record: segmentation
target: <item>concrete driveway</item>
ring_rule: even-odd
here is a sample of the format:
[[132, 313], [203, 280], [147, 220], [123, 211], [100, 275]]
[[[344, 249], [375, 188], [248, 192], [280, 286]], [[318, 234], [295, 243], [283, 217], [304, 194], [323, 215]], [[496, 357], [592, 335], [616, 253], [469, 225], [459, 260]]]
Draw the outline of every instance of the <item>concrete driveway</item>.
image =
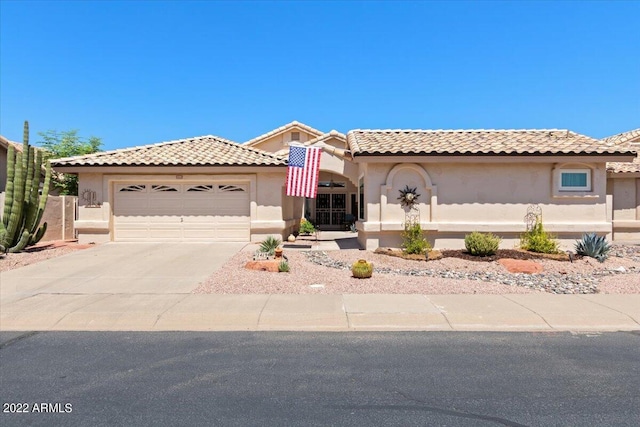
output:
[[36, 294], [187, 294], [243, 247], [246, 243], [108, 243], [94, 248], [83, 250], [6, 272], [0, 273], [0, 296], [5, 303]]

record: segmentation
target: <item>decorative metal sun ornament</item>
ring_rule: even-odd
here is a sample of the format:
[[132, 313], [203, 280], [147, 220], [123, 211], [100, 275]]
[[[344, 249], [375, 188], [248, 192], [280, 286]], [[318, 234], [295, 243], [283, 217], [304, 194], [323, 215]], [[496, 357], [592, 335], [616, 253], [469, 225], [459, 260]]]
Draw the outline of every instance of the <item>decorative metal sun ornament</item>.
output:
[[418, 197], [420, 197], [420, 194], [417, 194], [417, 188], [411, 188], [406, 185], [404, 189], [400, 190], [400, 197], [397, 198], [400, 200], [401, 206], [404, 207], [412, 208], [417, 202]]

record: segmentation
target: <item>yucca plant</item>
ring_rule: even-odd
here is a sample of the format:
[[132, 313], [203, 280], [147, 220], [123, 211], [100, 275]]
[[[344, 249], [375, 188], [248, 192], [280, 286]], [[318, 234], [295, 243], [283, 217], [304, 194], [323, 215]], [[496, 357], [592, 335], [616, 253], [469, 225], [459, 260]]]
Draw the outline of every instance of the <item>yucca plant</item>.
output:
[[596, 233], [583, 234], [583, 235], [581, 240], [576, 241], [575, 248], [577, 255], [587, 256], [596, 259], [600, 262], [604, 262], [607, 258], [611, 248], [605, 237], [596, 235]]
[[360, 259], [352, 265], [352, 269], [351, 269], [353, 277], [358, 278], [368, 278], [372, 277], [373, 269], [373, 264], [363, 259]]
[[284, 260], [280, 262], [278, 266], [278, 271], [281, 272], [288, 272], [290, 271], [290, 267], [288, 262], [285, 260]]
[[268, 236], [265, 240], [261, 242], [260, 247], [260, 252], [266, 253], [272, 257], [275, 253], [275, 249], [281, 244], [281, 240], [273, 236]]

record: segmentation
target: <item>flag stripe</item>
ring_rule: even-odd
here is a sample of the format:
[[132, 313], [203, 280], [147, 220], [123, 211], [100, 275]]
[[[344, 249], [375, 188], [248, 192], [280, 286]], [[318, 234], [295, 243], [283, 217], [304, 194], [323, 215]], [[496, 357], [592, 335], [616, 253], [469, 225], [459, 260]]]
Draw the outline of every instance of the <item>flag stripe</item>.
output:
[[289, 153], [289, 164], [287, 172], [286, 185], [286, 194], [291, 196], [315, 198], [317, 194], [321, 148], [292, 146]]

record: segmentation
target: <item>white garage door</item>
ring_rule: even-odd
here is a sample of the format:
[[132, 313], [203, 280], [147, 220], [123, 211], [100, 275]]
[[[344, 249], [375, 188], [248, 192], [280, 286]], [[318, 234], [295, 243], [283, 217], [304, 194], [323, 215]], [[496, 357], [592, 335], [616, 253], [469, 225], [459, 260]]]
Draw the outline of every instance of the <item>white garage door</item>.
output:
[[240, 183], [201, 183], [181, 184], [159, 183], [117, 183], [114, 189], [114, 240], [121, 241], [250, 241], [250, 209], [248, 184]]

